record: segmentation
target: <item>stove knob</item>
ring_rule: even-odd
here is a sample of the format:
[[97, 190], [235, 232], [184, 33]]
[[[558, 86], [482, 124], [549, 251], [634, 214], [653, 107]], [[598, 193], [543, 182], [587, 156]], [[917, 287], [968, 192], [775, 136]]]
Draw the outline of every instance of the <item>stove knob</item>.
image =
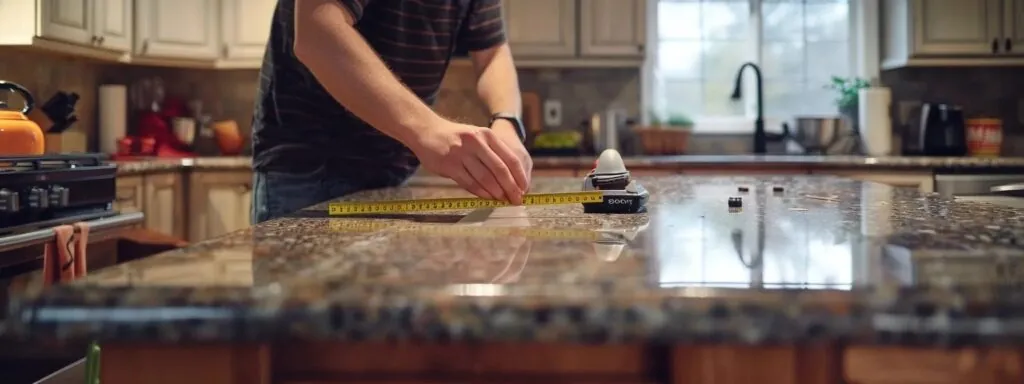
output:
[[26, 200], [27, 200], [27, 207], [34, 209], [46, 209], [48, 206], [47, 192], [45, 189], [34, 187], [29, 189]]
[[17, 192], [6, 189], [0, 189], [0, 212], [7, 213], [14, 213], [20, 210], [19, 194]]
[[50, 186], [48, 193], [49, 205], [51, 207], [65, 207], [69, 205], [69, 189], [58, 185]]

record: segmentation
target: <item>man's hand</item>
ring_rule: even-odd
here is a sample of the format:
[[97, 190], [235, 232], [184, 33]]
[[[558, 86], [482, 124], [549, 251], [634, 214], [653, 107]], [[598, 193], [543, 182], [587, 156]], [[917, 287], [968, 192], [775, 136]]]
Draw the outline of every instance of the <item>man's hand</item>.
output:
[[526, 178], [525, 185], [520, 185], [523, 189], [524, 193], [529, 191], [532, 180], [532, 159], [518, 135], [516, 127], [510, 122], [504, 119], [496, 119], [491, 128], [500, 139], [513, 151], [519, 160]]
[[517, 205], [522, 203], [522, 197], [529, 185], [528, 176], [521, 159], [525, 150], [520, 143], [517, 150], [509, 147], [506, 139], [502, 139], [500, 134], [487, 128], [444, 121], [438, 125], [424, 132], [409, 146], [427, 170], [451, 179], [468, 191], [480, 197], [507, 201]]

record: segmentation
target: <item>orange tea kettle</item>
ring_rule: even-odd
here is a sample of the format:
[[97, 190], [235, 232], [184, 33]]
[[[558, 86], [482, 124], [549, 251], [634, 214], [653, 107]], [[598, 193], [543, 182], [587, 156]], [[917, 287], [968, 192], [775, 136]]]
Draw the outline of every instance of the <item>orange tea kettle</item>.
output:
[[29, 90], [18, 84], [0, 80], [0, 92], [7, 91], [19, 94], [24, 102], [24, 106], [21, 110], [9, 109], [5, 102], [0, 101], [0, 156], [34, 156], [41, 155], [45, 152], [44, 134], [40, 126], [28, 118], [27, 114], [34, 108], [35, 101]]

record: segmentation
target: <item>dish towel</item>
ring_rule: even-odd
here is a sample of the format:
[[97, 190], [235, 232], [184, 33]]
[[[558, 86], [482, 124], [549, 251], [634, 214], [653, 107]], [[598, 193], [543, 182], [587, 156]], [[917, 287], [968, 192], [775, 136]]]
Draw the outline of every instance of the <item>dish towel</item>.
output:
[[87, 262], [86, 247], [88, 243], [89, 227], [87, 223], [80, 222], [73, 225], [63, 225], [54, 228], [55, 235], [53, 241], [44, 245], [44, 258], [43, 263], [44, 287], [55, 283], [66, 282], [85, 276], [87, 269]]

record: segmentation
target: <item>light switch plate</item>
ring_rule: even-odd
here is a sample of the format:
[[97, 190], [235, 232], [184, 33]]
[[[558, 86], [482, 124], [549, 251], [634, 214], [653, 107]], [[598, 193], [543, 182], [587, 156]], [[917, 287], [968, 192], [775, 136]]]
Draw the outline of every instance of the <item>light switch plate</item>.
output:
[[544, 101], [543, 109], [545, 125], [552, 128], [559, 127], [563, 124], [562, 107], [561, 101], [556, 99], [548, 99]]

